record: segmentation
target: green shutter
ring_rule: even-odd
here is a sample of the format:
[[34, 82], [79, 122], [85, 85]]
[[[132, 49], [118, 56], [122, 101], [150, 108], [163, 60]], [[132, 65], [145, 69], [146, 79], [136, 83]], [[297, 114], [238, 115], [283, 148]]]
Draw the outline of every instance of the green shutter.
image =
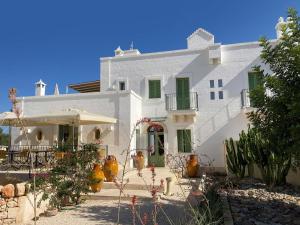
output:
[[149, 80], [148, 85], [149, 83], [149, 98], [161, 98], [161, 87], [160, 80]]
[[183, 129], [185, 130], [177, 130], [177, 136], [178, 148], [178, 152], [184, 152], [188, 153], [191, 152], [192, 148], [191, 141], [191, 130], [187, 129]]
[[251, 101], [251, 91], [257, 87], [258, 86], [262, 84], [262, 82], [260, 72], [249, 72], [248, 75], [248, 79], [250, 95], [250, 106], [254, 107], [255, 105], [254, 100], [253, 102], [253, 98]]
[[177, 130], [177, 136], [178, 148], [178, 152], [184, 152], [184, 141], [183, 134], [183, 130]]
[[177, 78], [176, 81], [176, 92], [177, 108], [178, 110], [189, 109], [190, 107], [189, 89], [189, 78]]
[[191, 152], [192, 148], [191, 143], [191, 130], [184, 130], [184, 144], [185, 152]]
[[262, 83], [261, 79], [260, 74], [259, 72], [249, 72], [248, 75], [249, 89], [250, 91], [254, 89], [258, 86], [262, 84]]

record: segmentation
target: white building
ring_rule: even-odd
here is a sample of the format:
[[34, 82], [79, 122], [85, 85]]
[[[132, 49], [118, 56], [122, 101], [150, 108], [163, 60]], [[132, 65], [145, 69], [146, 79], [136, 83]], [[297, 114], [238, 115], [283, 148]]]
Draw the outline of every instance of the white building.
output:
[[[166, 154], [188, 154], [194, 151], [199, 154], [204, 163], [207, 159], [204, 154], [214, 161], [214, 167], [224, 168], [224, 139], [231, 137], [237, 137], [240, 131], [247, 128], [246, 112], [250, 105], [250, 101], [247, 95], [247, 90], [254, 87], [257, 81], [253, 72], [253, 66], [261, 64], [260, 57], [261, 48], [257, 42], [230, 44], [214, 43], [214, 35], [200, 28], [191, 34], [187, 39], [187, 48], [180, 50], [150, 53], [142, 53], [137, 49], [124, 50], [117, 48], [114, 56], [100, 58], [101, 69], [100, 73], [101, 89], [99, 93], [99, 81], [69, 86], [81, 92], [76, 94], [44, 95], [44, 91], [39, 89], [36, 96], [20, 98], [20, 104], [24, 115], [44, 114], [69, 108], [73, 108], [116, 118], [118, 122], [113, 125], [78, 126], [78, 143], [95, 142], [99, 135], [99, 131], [104, 134], [103, 143], [108, 145], [109, 154], [115, 154], [120, 161], [123, 157], [120, 153], [128, 146], [130, 133], [138, 120], [144, 117], [150, 118], [162, 127], [155, 132], [147, 126], [139, 127], [134, 136], [131, 145], [131, 149], [146, 149], [150, 146], [154, 146], [156, 153], [147, 160], [163, 167]], [[29, 135], [31, 144], [53, 145], [60, 137], [62, 126], [34, 127]], [[16, 128], [14, 135], [13, 144], [21, 144], [24, 140]], [[35, 140], [38, 131], [43, 131], [43, 138], [39, 141]], [[278, 38], [281, 34], [278, 30], [283, 22], [281, 18], [276, 26]], [[45, 88], [45, 84], [40, 81], [37, 88]]]

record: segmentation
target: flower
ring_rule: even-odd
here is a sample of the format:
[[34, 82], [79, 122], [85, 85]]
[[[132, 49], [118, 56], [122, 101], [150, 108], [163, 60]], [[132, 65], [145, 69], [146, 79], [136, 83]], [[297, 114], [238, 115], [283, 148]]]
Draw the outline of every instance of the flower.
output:
[[133, 195], [131, 200], [132, 206], [136, 205], [137, 201], [137, 196], [135, 195]]
[[150, 171], [153, 173], [151, 174], [155, 174], [155, 168], [153, 164], [150, 165]]
[[152, 120], [149, 118], [145, 117], [137, 121], [136, 126], [137, 126], [144, 123], [148, 123]]

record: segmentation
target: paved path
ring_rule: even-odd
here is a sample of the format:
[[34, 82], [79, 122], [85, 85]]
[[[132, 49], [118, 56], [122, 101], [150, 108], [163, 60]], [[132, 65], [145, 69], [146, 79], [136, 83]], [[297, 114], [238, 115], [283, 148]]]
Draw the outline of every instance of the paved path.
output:
[[[117, 213], [118, 209], [116, 201], [90, 200], [76, 208], [71, 210], [64, 210], [60, 212], [55, 216], [51, 217], [40, 217], [38, 221], [37, 220], [37, 225], [98, 225], [102, 224], [109, 225], [115, 224], [117, 220]], [[182, 202], [181, 203], [175, 202], [171, 202], [160, 205], [164, 211], [170, 218], [174, 223], [172, 224], [179, 224], [180, 216], [182, 214], [182, 210], [184, 210]], [[132, 225], [132, 213], [130, 203], [124, 203], [123, 201], [120, 216], [120, 220], [121, 224], [128, 225]], [[151, 219], [151, 213], [154, 205], [150, 202], [145, 202], [138, 206], [141, 217], [146, 212], [148, 215], [149, 219]], [[158, 218], [157, 220], [159, 225], [170, 224], [168, 220], [161, 210], [160, 210], [158, 214]], [[35, 223], [32, 222], [25, 225], [32, 225]], [[136, 223], [137, 225], [141, 224], [138, 220]], [[152, 224], [149, 220], [150, 224]]]
[[[118, 202], [114, 197], [118, 196], [118, 189], [114, 189], [113, 187], [110, 187], [106, 190], [98, 193], [95, 195], [104, 195], [111, 196], [111, 199], [92, 199], [71, 210], [63, 210], [53, 217], [42, 217], [37, 221], [37, 225], [96, 225], [101, 224], [110, 225], [115, 224], [117, 220]], [[165, 196], [160, 192], [161, 199], [159, 200], [160, 204], [157, 221], [159, 225], [178, 224], [185, 224], [179, 222], [184, 220], [183, 216], [185, 215], [184, 211], [188, 208], [185, 202], [185, 198], [182, 194], [182, 190], [178, 185], [174, 185], [173, 190], [174, 196]], [[151, 214], [154, 207], [151, 197], [151, 193], [147, 190], [140, 190], [125, 190], [129, 196], [135, 195], [149, 199], [142, 202], [138, 202], [138, 212], [142, 217], [146, 212], [151, 221]], [[129, 178], [129, 184], [136, 184], [145, 185], [145, 180], [148, 186], [151, 182], [151, 171], [148, 169], [143, 169], [143, 178], [137, 176], [136, 170], [126, 174], [126, 179]], [[132, 217], [131, 202], [130, 198], [126, 200], [122, 200], [122, 203], [120, 217], [120, 223], [126, 225], [132, 225]], [[174, 175], [165, 168], [158, 168], [156, 171], [155, 185], [159, 185], [161, 179], [172, 176], [175, 184], [177, 183]], [[181, 183], [185, 193], [188, 195], [189, 191], [189, 184], [183, 179]], [[172, 222], [171, 223], [165, 215], [166, 213], [169, 218]], [[32, 222], [25, 224], [32, 225], [35, 223]], [[137, 220], [136, 225], [142, 224]], [[150, 220], [148, 224], [153, 224]]]

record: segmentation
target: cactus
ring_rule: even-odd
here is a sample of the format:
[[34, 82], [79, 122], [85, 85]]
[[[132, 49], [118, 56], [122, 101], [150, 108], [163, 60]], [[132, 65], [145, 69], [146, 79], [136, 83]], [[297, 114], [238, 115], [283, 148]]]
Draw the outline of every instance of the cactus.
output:
[[225, 140], [225, 144], [227, 155], [226, 153], [226, 158], [227, 166], [230, 172], [234, 174], [239, 178], [243, 178], [245, 175], [245, 170], [247, 163], [244, 156], [243, 151], [240, 147], [239, 142], [235, 141], [231, 138], [229, 140]]
[[243, 130], [239, 135], [239, 142], [240, 148], [241, 148], [245, 159], [247, 163], [247, 168], [249, 178], [254, 176], [254, 166], [253, 157], [252, 155], [249, 147], [248, 134], [246, 134]]
[[261, 134], [254, 129], [249, 128], [247, 135], [247, 141], [249, 153], [250, 156], [253, 161], [258, 167], [261, 173], [263, 179], [265, 183], [272, 186], [277, 185], [285, 184], [287, 175], [289, 171], [291, 164], [291, 155], [283, 151], [275, 151], [271, 149], [270, 145], [267, 140], [264, 139]]

